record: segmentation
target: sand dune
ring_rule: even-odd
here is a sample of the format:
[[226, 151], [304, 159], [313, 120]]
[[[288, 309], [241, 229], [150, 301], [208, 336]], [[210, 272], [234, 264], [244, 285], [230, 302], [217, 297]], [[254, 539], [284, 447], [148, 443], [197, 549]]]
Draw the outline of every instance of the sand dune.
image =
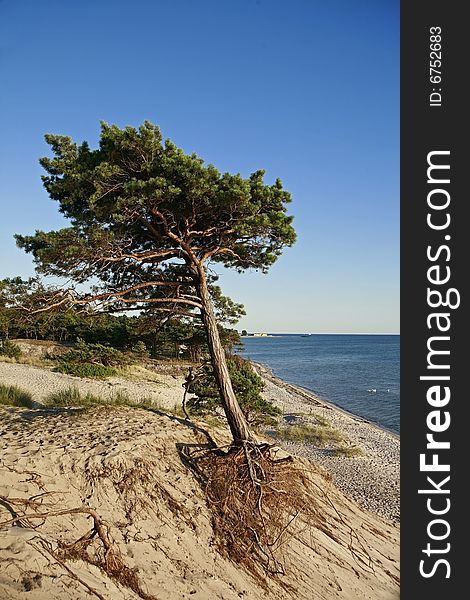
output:
[[[181, 460], [180, 449], [186, 445], [204, 444], [207, 440], [194, 427], [174, 417], [138, 409], [98, 407], [90, 409], [27, 409], [0, 407], [0, 506], [0, 599], [75, 600], [94, 598], [109, 600], [132, 600], [152, 596], [161, 600], [176, 600], [184, 598], [232, 600], [237, 598], [276, 600], [287, 598], [330, 600], [335, 598], [382, 600], [398, 598], [398, 529], [393, 523], [363, 509], [339, 490], [321, 468], [316, 468], [305, 459], [296, 459], [297, 464], [308, 470], [312, 484], [318, 492], [316, 499], [326, 527], [309, 529], [295, 523], [292, 537], [285, 549], [286, 575], [268, 580], [264, 587], [243, 569], [220, 555], [214, 543], [212, 520], [201, 486]], [[127, 568], [136, 570], [141, 592], [136, 592], [85, 560], [60, 554], [65, 545], [77, 540], [92, 528], [92, 520], [88, 514], [56, 514], [62, 511], [82, 507], [95, 511], [105, 523], [111, 541]], [[42, 385], [42, 395], [52, 385], [70, 384], [68, 377], [27, 366], [0, 363], [0, 382], [28, 386]], [[171, 377], [164, 382], [169, 407], [181, 396], [181, 382]], [[56, 515], [41, 519], [24, 517], [11, 523], [11, 518], [24, 513], [50, 513]], [[227, 440], [224, 430], [211, 430], [211, 434], [221, 443]], [[79, 387], [106, 384], [71, 378]], [[99, 542], [96, 535], [90, 543], [100, 557]]]

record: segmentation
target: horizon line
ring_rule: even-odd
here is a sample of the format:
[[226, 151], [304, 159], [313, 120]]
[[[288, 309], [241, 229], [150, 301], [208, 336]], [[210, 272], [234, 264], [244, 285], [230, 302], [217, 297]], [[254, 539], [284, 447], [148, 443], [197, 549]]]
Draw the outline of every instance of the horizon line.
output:
[[[285, 332], [263, 331], [257, 331], [254, 333], [265, 333], [269, 335], [389, 335], [400, 336], [400, 332], [337, 332]], [[237, 330], [242, 332], [243, 330]], [[251, 331], [247, 333], [252, 333]]]

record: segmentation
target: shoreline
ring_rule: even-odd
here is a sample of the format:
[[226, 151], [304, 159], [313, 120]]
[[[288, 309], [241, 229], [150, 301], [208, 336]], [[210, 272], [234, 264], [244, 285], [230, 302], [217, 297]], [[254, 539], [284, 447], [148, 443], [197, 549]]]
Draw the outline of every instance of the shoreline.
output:
[[290, 390], [294, 393], [304, 396], [307, 401], [310, 401], [316, 404], [323, 404], [334, 410], [344, 413], [345, 415], [358, 420], [387, 433], [395, 437], [400, 441], [400, 434], [380, 424], [345, 409], [319, 396], [313, 391], [296, 384], [291, 383], [286, 381], [274, 374], [271, 368], [267, 365], [250, 360], [252, 365], [263, 372], [263, 377], [270, 378], [280, 387], [284, 387], [286, 390]]
[[252, 361], [253, 366], [265, 383], [264, 397], [282, 409], [283, 413], [283, 420], [287, 423], [297, 422], [315, 424], [315, 413], [326, 419], [351, 445], [359, 448], [362, 452], [362, 456], [352, 457], [333, 456], [331, 450], [324, 448], [318, 448], [306, 443], [278, 440], [274, 431], [271, 436], [289, 452], [309, 459], [327, 470], [337, 487], [361, 506], [395, 523], [400, 522], [400, 489], [399, 485], [400, 465], [400, 437], [395, 433], [324, 400], [308, 390], [286, 382], [274, 375], [269, 367]]

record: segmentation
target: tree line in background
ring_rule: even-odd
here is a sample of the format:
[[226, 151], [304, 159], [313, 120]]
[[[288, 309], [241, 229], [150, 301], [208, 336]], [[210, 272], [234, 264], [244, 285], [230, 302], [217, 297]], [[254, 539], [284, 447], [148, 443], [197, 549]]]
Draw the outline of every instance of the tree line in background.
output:
[[[206, 334], [203, 324], [190, 319], [156, 311], [143, 311], [140, 315], [113, 314], [80, 309], [74, 306], [66, 310], [54, 310], [38, 312], [52, 292], [37, 278], [22, 279], [18, 278], [0, 280], [0, 337], [4, 340], [22, 339], [47, 340], [63, 343], [75, 344], [80, 340], [90, 344], [100, 344], [124, 351], [133, 351], [144, 356], [163, 359], [184, 359], [199, 363], [208, 353]], [[243, 313], [243, 307], [220, 295], [216, 289], [214, 302], [218, 309], [219, 318], [229, 323]], [[231, 353], [241, 343], [237, 330], [219, 324], [219, 330], [223, 346]]]

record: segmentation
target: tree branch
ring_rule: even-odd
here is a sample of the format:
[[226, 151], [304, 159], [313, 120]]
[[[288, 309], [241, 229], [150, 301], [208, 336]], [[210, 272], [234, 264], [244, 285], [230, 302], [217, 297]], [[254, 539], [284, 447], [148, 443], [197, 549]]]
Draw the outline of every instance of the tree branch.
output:
[[[118, 262], [127, 259], [131, 259], [140, 262], [159, 262], [173, 258], [177, 258], [179, 255], [179, 251], [169, 250], [158, 252], [152, 251], [148, 251], [137, 253], [122, 253], [118, 256], [106, 256], [98, 257], [94, 262]], [[160, 259], [156, 261], [151, 259]]]
[[252, 265], [254, 268], [259, 266], [253, 261], [246, 258], [243, 258], [233, 250], [229, 248], [225, 247], [219, 247], [207, 253], [207, 257], [219, 255], [227, 254], [236, 258], [242, 263], [248, 265]]
[[81, 296], [75, 294], [70, 290], [65, 290], [54, 295], [57, 296], [64, 295], [61, 299], [53, 303], [34, 310], [23, 307], [23, 309], [31, 314], [35, 314], [48, 311], [68, 303], [71, 305], [88, 305], [100, 301], [105, 301], [118, 298], [120, 302], [132, 304], [135, 303], [147, 304], [160, 303], [165, 304], [169, 303], [182, 304], [200, 309], [202, 308], [201, 303], [190, 299], [174, 297], [158, 298], [149, 298], [141, 297], [125, 298], [126, 295], [145, 288], [158, 286], [165, 287], [179, 287], [186, 282], [149, 281], [135, 285], [120, 291], [111, 291], [98, 294], [93, 294]]

